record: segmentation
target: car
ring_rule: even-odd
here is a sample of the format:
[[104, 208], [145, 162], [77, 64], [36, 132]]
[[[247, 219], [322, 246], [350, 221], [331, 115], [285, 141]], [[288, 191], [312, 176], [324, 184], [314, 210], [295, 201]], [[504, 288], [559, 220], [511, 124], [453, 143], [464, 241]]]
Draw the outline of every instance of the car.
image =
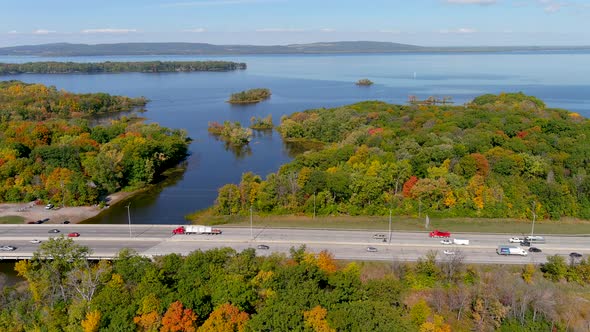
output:
[[367, 247], [366, 251], [369, 252], [376, 252], [378, 251], [377, 248], [373, 247]]
[[523, 241], [524, 241], [524, 239], [517, 237], [513, 237], [509, 239], [509, 242], [512, 243], [519, 243]]
[[43, 222], [43, 220], [38, 220], [33, 223], [37, 224], [42, 224]]
[[583, 255], [579, 253], [575, 252], [573, 252], [568, 255], [572, 258], [581, 258]]
[[8, 245], [3, 245], [5, 246], [0, 246], [0, 250], [5, 251], [13, 251], [17, 249], [16, 247]]
[[70, 221], [69, 220], [65, 220], [64, 222], [63, 220], [63, 224], [70, 224]]
[[266, 250], [268, 250], [270, 247], [267, 245], [261, 244], [257, 246], [257, 249]]
[[36, 222], [34, 221], [31, 221], [27, 222], [27, 224], [36, 224]]
[[539, 253], [537, 252], [541, 252], [543, 251], [539, 248], [535, 247], [531, 247], [527, 250], [530, 252], [534, 252]]
[[530, 242], [525, 240], [526, 241], [521, 241], [520, 244], [522, 246], [526, 246], [530, 247], [531, 245], [531, 243]]
[[444, 245], [449, 245], [453, 244], [453, 241], [449, 239], [444, 239], [439, 242]]
[[47, 204], [45, 207], [46, 210], [49, 210], [53, 208], [55, 206], [52, 204]]
[[381, 234], [377, 233], [379, 234], [374, 234], [373, 237], [373, 239], [385, 239], [386, 237], [386, 235], [385, 234]]
[[76, 232], [72, 232], [68, 234], [68, 237], [79, 237], [80, 235], [80, 233]]
[[50, 220], [50, 218], [45, 218], [41, 220], [42, 223], [46, 222]]
[[47, 232], [49, 233], [60, 233], [60, 230], [58, 229], [52, 229]]
[[455, 251], [449, 250], [445, 250], [442, 252], [446, 255], [455, 255], [456, 253]]

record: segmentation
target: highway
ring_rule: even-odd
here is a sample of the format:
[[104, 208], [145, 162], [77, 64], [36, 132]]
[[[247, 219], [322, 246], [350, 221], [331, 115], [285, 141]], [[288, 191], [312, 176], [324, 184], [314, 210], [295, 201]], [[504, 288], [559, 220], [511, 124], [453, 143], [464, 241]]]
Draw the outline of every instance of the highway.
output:
[[[20, 224], [16, 225], [0, 225], [0, 246], [9, 245], [17, 247], [15, 251], [0, 251], [0, 259], [21, 259], [30, 257], [40, 244], [29, 243], [34, 239], [45, 241], [49, 238], [76, 232], [80, 233], [80, 237], [73, 238], [76, 242], [92, 248], [94, 258], [112, 258], [123, 248], [130, 248], [147, 257], [176, 253], [185, 255], [197, 249], [206, 250], [218, 247], [231, 247], [239, 251], [249, 248], [257, 248], [259, 244], [269, 245], [269, 250], [257, 249], [258, 255], [269, 255], [274, 252], [289, 253], [290, 248], [305, 244], [308, 250], [314, 252], [325, 250], [332, 252], [337, 259], [351, 260], [414, 261], [423, 256], [430, 250], [436, 250], [441, 260], [450, 258], [442, 252], [446, 249], [455, 251], [464, 257], [465, 263], [487, 263], [510, 264], [543, 263], [548, 255], [560, 254], [569, 258], [569, 252], [578, 252], [585, 256], [590, 254], [590, 237], [580, 236], [562, 236], [544, 235], [546, 243], [533, 245], [543, 250], [541, 253], [531, 253], [527, 256], [498, 256], [495, 251], [499, 244], [508, 244], [508, 239], [516, 234], [477, 234], [473, 233], [453, 234], [453, 238], [468, 239], [471, 243], [465, 246], [449, 245], [441, 245], [440, 239], [429, 238], [427, 232], [392, 232], [391, 243], [372, 238], [377, 233], [382, 234], [388, 239], [387, 231], [303, 229], [263, 228], [248, 228], [220, 227], [224, 233], [220, 235], [172, 235], [173, 225], [103, 225]], [[368, 246], [376, 248], [376, 252], [367, 252]], [[59, 229], [60, 233], [48, 233], [52, 229]]]

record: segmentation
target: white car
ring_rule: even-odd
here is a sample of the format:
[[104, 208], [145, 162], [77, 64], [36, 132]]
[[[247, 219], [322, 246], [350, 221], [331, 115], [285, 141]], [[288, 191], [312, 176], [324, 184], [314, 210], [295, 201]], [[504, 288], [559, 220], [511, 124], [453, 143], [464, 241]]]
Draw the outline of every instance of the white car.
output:
[[444, 239], [439, 242], [444, 245], [449, 245], [453, 244], [453, 241], [449, 239]]
[[519, 243], [525, 240], [518, 237], [513, 237], [509, 239], [509, 242], [512, 243]]
[[41, 241], [37, 239], [33, 239], [33, 240], [28, 241], [33, 244], [37, 244], [41, 243]]
[[442, 252], [446, 255], [455, 255], [456, 253], [455, 251], [449, 250], [445, 250]]

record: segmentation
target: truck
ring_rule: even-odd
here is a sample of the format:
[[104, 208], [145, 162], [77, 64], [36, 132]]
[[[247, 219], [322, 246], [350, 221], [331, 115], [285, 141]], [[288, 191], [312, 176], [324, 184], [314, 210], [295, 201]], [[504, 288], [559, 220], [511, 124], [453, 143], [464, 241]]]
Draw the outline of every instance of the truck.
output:
[[188, 225], [186, 226], [180, 226], [172, 231], [173, 234], [193, 234], [214, 235], [218, 235], [223, 233], [220, 229], [213, 228], [209, 226], [197, 225]]
[[545, 243], [545, 238], [541, 236], [526, 236], [525, 239], [525, 241], [527, 241], [531, 243]]
[[469, 245], [469, 240], [465, 239], [453, 239], [453, 244], [458, 245]]
[[447, 238], [451, 237], [451, 233], [449, 232], [434, 230], [435, 231], [431, 231], [429, 234], [430, 237], [439, 238]]
[[515, 255], [526, 256], [528, 255], [527, 251], [519, 247], [515, 246], [506, 246], [502, 245], [498, 247], [496, 251], [498, 255]]

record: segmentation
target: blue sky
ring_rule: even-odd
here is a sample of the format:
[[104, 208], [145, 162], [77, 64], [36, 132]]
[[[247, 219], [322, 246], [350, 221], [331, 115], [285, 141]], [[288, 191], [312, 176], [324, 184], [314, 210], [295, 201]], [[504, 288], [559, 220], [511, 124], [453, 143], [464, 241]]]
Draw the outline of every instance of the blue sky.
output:
[[65, 42], [93, 44], [123, 42], [202, 42], [216, 44], [251, 44], [266, 45], [351, 40], [387, 41], [428, 46], [503, 45], [590, 45], [590, 0], [348, 0], [16, 0], [3, 2], [0, 24], [0, 46]]

